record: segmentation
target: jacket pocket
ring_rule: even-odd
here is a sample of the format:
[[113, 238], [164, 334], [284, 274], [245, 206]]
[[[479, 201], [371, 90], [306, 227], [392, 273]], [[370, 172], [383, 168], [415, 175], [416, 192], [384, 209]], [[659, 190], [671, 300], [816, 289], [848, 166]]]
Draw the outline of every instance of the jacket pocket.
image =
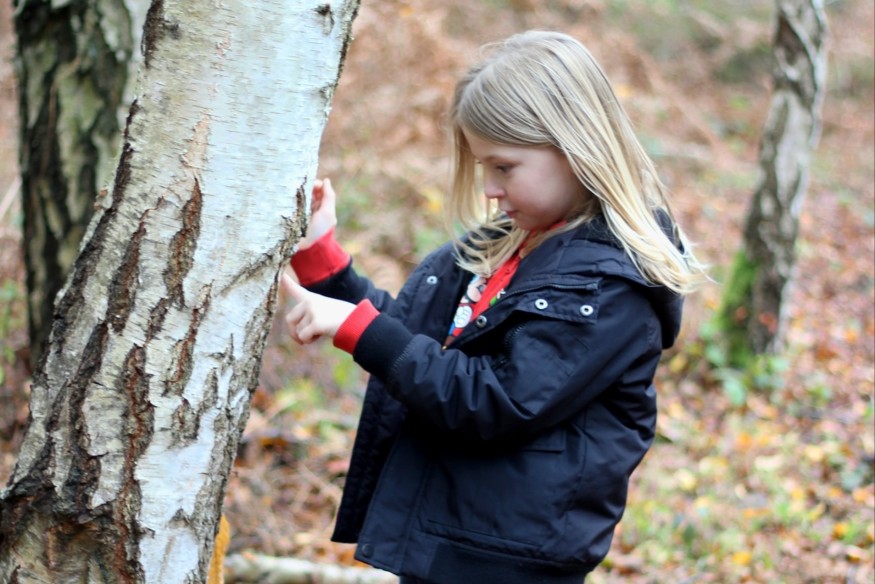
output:
[[580, 447], [569, 448], [568, 429], [554, 428], [508, 451], [482, 455], [455, 452], [446, 454], [435, 461], [423, 492], [422, 510], [426, 516], [425, 529], [434, 535], [475, 546], [510, 553], [537, 550], [562, 531], [569, 502], [578, 487], [579, 470], [583, 462]]
[[553, 431], [545, 432], [537, 436], [528, 442], [521, 445], [520, 450], [538, 452], [561, 452], [565, 450], [567, 437], [566, 431]]
[[593, 324], [597, 322], [599, 307], [599, 293], [602, 279], [596, 278], [566, 278], [561, 281], [554, 281], [528, 287], [508, 295], [504, 300], [508, 302], [513, 301], [513, 310], [536, 316], [572, 322]]

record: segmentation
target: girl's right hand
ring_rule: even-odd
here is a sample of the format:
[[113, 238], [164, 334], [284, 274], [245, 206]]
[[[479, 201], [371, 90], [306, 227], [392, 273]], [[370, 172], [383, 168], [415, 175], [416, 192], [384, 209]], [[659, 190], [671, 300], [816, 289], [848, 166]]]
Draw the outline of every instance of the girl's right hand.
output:
[[295, 304], [285, 317], [286, 324], [293, 340], [300, 344], [309, 344], [324, 336], [334, 337], [340, 327], [357, 306], [351, 303], [320, 295], [309, 291], [293, 280], [290, 276], [283, 274], [281, 281], [283, 289], [294, 300]]
[[298, 241], [297, 248], [301, 250], [309, 248], [320, 238], [337, 225], [336, 205], [336, 195], [329, 178], [315, 180], [312, 192], [311, 213], [306, 235]]

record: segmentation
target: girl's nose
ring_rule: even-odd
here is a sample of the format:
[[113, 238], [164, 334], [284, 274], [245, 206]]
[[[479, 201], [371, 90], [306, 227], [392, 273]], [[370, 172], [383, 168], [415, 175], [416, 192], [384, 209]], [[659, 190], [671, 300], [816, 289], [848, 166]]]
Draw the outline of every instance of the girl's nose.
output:
[[504, 193], [504, 191], [500, 184], [488, 175], [484, 177], [484, 193], [487, 198], [496, 198], [501, 197]]

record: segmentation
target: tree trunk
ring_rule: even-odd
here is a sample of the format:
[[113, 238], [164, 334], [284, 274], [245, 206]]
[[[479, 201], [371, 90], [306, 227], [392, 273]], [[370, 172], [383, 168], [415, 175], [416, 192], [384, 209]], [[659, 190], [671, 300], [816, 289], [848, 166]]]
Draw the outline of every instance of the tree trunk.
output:
[[741, 365], [751, 354], [776, 353], [783, 349], [786, 318], [783, 301], [794, 272], [800, 211], [806, 191], [811, 152], [819, 141], [821, 108], [825, 87], [827, 60], [827, 23], [822, 0], [778, 0], [774, 45], [776, 66], [774, 72], [774, 92], [760, 147], [761, 177], [752, 200], [745, 227], [743, 248], [737, 258], [725, 292], [721, 316], [729, 344], [730, 361]]
[[45, 356], [34, 375], [30, 422], [10, 484], [0, 495], [0, 582], [142, 582], [166, 584], [204, 581], [227, 478], [245, 422], [274, 305], [279, 272], [305, 227], [320, 141], [358, 5], [357, 0], [329, 3], [311, 0], [153, 0], [143, 34], [143, 68], [124, 134], [123, 149], [111, 191], [101, 200], [69, 279], [59, 294]]
[[48, 334], [54, 300], [72, 266], [100, 189], [108, 185], [117, 162], [125, 113], [131, 101], [133, 80], [139, 61], [137, 52], [147, 3], [138, 2], [83, 0], [17, 0], [14, 19], [18, 42], [20, 142], [24, 223], [23, 235], [28, 301], [31, 362], [37, 363]]

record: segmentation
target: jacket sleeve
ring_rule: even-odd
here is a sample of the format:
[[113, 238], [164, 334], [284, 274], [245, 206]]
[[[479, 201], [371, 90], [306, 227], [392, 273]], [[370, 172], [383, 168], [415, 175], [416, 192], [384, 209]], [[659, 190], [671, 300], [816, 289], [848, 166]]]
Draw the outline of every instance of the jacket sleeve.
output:
[[311, 247], [297, 252], [291, 259], [291, 266], [303, 286], [316, 293], [356, 304], [368, 299], [379, 311], [387, 310], [394, 300], [389, 293], [374, 286], [370, 280], [358, 274], [353, 267], [352, 257], [334, 240], [334, 228], [321, 238]]
[[487, 442], [504, 438], [533, 435], [570, 417], [617, 383], [640, 385], [642, 392], [649, 387], [661, 352], [656, 315], [639, 286], [620, 278], [604, 278], [596, 292], [597, 314], [587, 319], [553, 318], [518, 308], [525, 300], [516, 302], [513, 314], [505, 316], [507, 325], [496, 329], [497, 333], [487, 341], [496, 347], [477, 354], [451, 348], [443, 350], [439, 342], [429, 337], [410, 333], [400, 321], [386, 315], [379, 315], [362, 334], [353, 355], [358, 363], [384, 383], [388, 391], [412, 412], [438, 429], [455, 434], [462, 438]]

